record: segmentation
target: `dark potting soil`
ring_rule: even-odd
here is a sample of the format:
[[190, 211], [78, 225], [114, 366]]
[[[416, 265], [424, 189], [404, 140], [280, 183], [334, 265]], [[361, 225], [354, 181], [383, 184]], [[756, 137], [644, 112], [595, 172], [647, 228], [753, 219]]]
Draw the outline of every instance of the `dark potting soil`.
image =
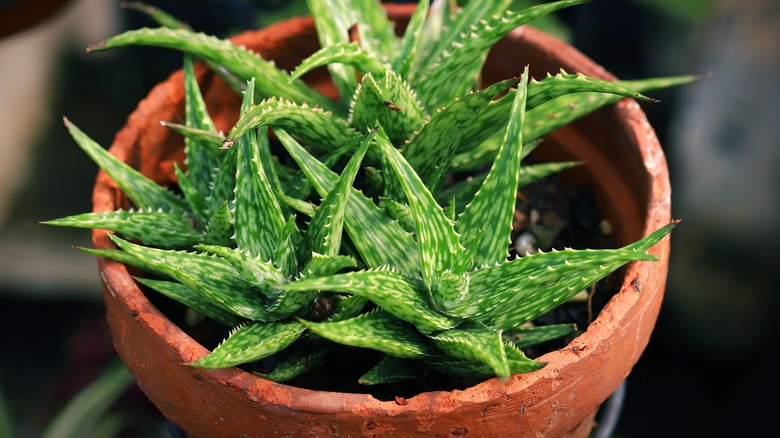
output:
[[[527, 251], [558, 249], [610, 248], [614, 245], [610, 226], [597, 210], [593, 195], [554, 176], [545, 178], [522, 188], [518, 193], [510, 257], [521, 256]], [[397, 397], [408, 398], [426, 391], [464, 389], [481, 381], [453, 378], [421, 364], [421, 378], [405, 382], [367, 386], [358, 384], [358, 379], [381, 358], [382, 354], [372, 350], [333, 345], [330, 351], [312, 371], [285, 383], [293, 386], [316, 390], [358, 393], [368, 393], [381, 400], [393, 400]], [[600, 281], [589, 291], [587, 298], [567, 302], [532, 323], [538, 325], [561, 324], [575, 324], [577, 331], [567, 337], [551, 341], [524, 351], [528, 357], [535, 358], [547, 352], [563, 348], [584, 330], [619, 289], [620, 276], [613, 274]], [[157, 293], [144, 289], [150, 300], [168, 317], [194, 339], [209, 349], [213, 349], [229, 334], [229, 329]], [[272, 358], [254, 363], [239, 366], [248, 372], [267, 372], [275, 366]]]

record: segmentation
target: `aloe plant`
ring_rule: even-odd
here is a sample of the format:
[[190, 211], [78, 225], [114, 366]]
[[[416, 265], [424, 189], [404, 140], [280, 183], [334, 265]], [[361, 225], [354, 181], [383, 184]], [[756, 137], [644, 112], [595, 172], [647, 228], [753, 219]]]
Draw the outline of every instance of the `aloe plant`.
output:
[[[311, 370], [338, 344], [380, 351], [384, 358], [367, 366], [360, 383], [378, 384], [416, 377], [414, 370], [429, 367], [457, 376], [508, 378], [511, 374], [534, 371], [545, 365], [524, 355], [523, 349], [573, 332], [571, 325], [535, 325], [531, 323], [627, 263], [656, 259], [646, 252], [675, 226], [675, 221], [630, 245], [618, 249], [556, 250], [521, 256], [510, 253], [510, 235], [518, 187], [578, 163], [520, 164], [544, 135], [574, 119], [624, 97], [650, 101], [639, 92], [690, 82], [691, 76], [614, 83], [566, 72], [536, 80], [520, 67], [516, 78], [482, 85], [478, 74], [492, 45], [513, 29], [533, 19], [586, 1], [565, 0], [511, 12], [508, 0], [472, 1], [455, 11], [445, 2], [431, 9], [428, 0], [420, 1], [403, 36], [397, 37], [380, 4], [372, 0], [309, 0], [322, 47], [289, 74], [244, 48], [193, 31], [156, 9], [152, 15], [163, 27], [129, 31], [88, 48], [93, 52], [131, 45], [163, 46], [183, 51], [186, 98], [184, 124], [164, 122], [183, 137], [187, 160], [176, 168], [180, 194], [173, 194], [114, 157], [67, 120], [65, 124], [78, 144], [118, 184], [135, 206], [133, 210], [82, 214], [45, 222], [52, 225], [107, 229], [118, 250], [82, 249], [90, 254], [111, 258], [150, 273], [137, 281], [232, 329], [222, 344], [190, 366], [214, 369], [239, 365], [274, 357], [276, 365], [260, 376], [284, 382]], [[193, 72], [193, 57], [207, 62], [242, 94], [241, 116], [226, 136], [215, 130]], [[326, 65], [341, 96], [333, 102], [307, 87], [301, 79], [309, 70]], [[285, 150], [286, 159], [274, 159], [270, 132]], [[357, 24], [359, 41], [351, 40], [347, 30]]]

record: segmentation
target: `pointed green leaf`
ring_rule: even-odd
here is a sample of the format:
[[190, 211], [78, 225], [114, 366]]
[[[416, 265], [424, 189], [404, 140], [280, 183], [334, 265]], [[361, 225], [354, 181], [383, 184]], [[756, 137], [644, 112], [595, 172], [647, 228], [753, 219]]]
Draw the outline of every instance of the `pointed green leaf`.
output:
[[282, 212], [260, 161], [259, 142], [268, 142], [267, 136], [253, 132], [239, 140], [237, 157], [238, 167], [236, 177], [235, 197], [233, 210], [236, 239], [238, 246], [265, 260], [271, 260], [278, 242], [285, 223]]
[[567, 336], [575, 332], [577, 327], [573, 324], [554, 324], [550, 325], [529, 327], [518, 327], [504, 332], [504, 339], [509, 341], [519, 349], [535, 346], [549, 341]]
[[431, 298], [435, 306], [440, 306], [454, 297], [443, 296], [446, 292], [437, 290], [437, 283], [442, 273], [453, 268], [458, 257], [464, 250], [460, 243], [452, 223], [446, 216], [443, 210], [417, 174], [396, 148], [380, 133], [376, 140], [378, 147], [385, 156], [397, 176], [409, 203], [416, 230], [421, 266], [422, 277], [426, 290], [431, 294]]
[[209, 131], [171, 122], [161, 121], [161, 125], [191, 140], [202, 144], [203, 146], [216, 151], [221, 147], [224, 141], [224, 135], [217, 132]]
[[401, 203], [390, 198], [381, 198], [381, 205], [390, 216], [397, 221], [402, 228], [408, 232], [415, 232], [415, 224], [411, 209], [408, 205]]
[[412, 89], [395, 73], [388, 70], [380, 80], [375, 80], [374, 76], [370, 74], [365, 75], [356, 93], [350, 112], [352, 126], [361, 131], [367, 128], [373, 128], [378, 120], [394, 144], [399, 144], [408, 139], [423, 126], [426, 116]]
[[421, 334], [411, 325], [379, 309], [353, 318], [341, 321], [317, 323], [306, 321], [301, 321], [309, 330], [325, 338], [338, 343], [355, 347], [374, 349], [395, 357], [404, 358], [421, 358], [432, 353], [432, 348]]
[[356, 17], [361, 46], [365, 47], [370, 51], [382, 57], [382, 62], [388, 62], [395, 57], [398, 51], [399, 40], [395, 33], [394, 24], [389, 19], [381, 3], [375, 0], [352, 0], [352, 9]]
[[199, 228], [208, 220], [206, 215], [208, 214], [208, 203], [202, 194], [181, 169], [177, 163], [174, 163], [174, 173], [177, 179], [177, 184], [189, 206], [191, 211], [197, 220], [196, 226]]
[[409, 162], [419, 175], [425, 176], [426, 185], [430, 188], [435, 187], [446, 170], [459, 145], [461, 133], [471, 124], [478, 113], [495, 97], [517, 83], [517, 79], [509, 79], [497, 83], [481, 91], [470, 93], [461, 99], [457, 99], [449, 106], [438, 112], [429, 123], [424, 126], [405, 148], [404, 155]]
[[[431, 359], [426, 359], [427, 363], [447, 374], [471, 379], [476, 378], [489, 378], [497, 376], [495, 373], [486, 363], [454, 358], [450, 356], [441, 355]], [[508, 344], [504, 344], [504, 349], [506, 353], [510, 371], [510, 374], [516, 374], [532, 372], [544, 367], [545, 363], [536, 361], [528, 358], [518, 349], [513, 346]]]
[[[348, 31], [356, 21], [349, 2], [338, 0], [306, 0], [307, 4], [314, 21], [321, 48], [341, 43], [349, 43]], [[342, 100], [348, 99], [354, 92], [357, 85], [357, 80], [352, 69], [344, 65], [338, 64], [329, 64], [328, 69], [335, 84], [339, 91]]]
[[238, 47], [229, 41], [184, 29], [171, 29], [163, 28], [151, 29], [145, 28], [128, 31], [97, 44], [88, 46], [88, 51], [100, 51], [134, 45], [143, 45], [170, 48], [190, 53], [208, 62], [228, 69], [234, 75], [245, 82], [254, 77], [264, 79], [257, 83], [257, 93], [261, 96], [284, 96], [299, 103], [308, 102], [334, 111], [338, 107], [329, 99], [313, 90], [300, 81], [289, 82], [289, 75], [276, 67], [270, 62], [244, 48]]
[[284, 349], [295, 341], [305, 331], [305, 327], [297, 321], [287, 321], [283, 322], [259, 322], [249, 323], [238, 327], [216, 348], [208, 355], [189, 364], [194, 367], [208, 369], [214, 369], [225, 368], [255, 361], [268, 357]]
[[373, 53], [362, 48], [357, 43], [339, 43], [322, 48], [301, 62], [291, 74], [291, 80], [299, 78], [305, 74], [319, 67], [336, 63], [347, 65], [356, 69], [362, 73], [371, 73], [380, 77], [383, 76], [387, 66], [377, 58], [377, 54]]
[[313, 278], [307, 278], [281, 285], [282, 289], [293, 291], [322, 290], [361, 296], [370, 300], [389, 313], [416, 326], [423, 333], [454, 327], [458, 320], [439, 313], [433, 309], [423, 297], [425, 293], [423, 286], [418, 281], [412, 280], [395, 271], [381, 270], [371, 270], [369, 271], [356, 271], [327, 277]]
[[434, 345], [450, 356], [467, 361], [481, 362], [487, 364], [496, 376], [504, 382], [509, 376], [511, 372], [503, 342], [501, 331], [492, 329], [477, 323], [468, 323], [453, 329], [436, 332], [428, 336]]
[[211, 191], [206, 198], [209, 206], [209, 212], [213, 215], [226, 202], [232, 204], [234, 196], [233, 192], [236, 186], [237, 160], [237, 154], [238, 148], [230, 148], [223, 157], [223, 159], [213, 178], [214, 183]]
[[[347, 204], [347, 213], [345, 219], [345, 226], [350, 237], [365, 263], [370, 267], [393, 266], [405, 273], [414, 274], [419, 273], [419, 266], [416, 245], [411, 235], [405, 231], [359, 191], [353, 189]], [[292, 157], [300, 166], [321, 196], [325, 196], [337, 182], [338, 176], [310, 154], [285, 131], [276, 129], [276, 135]]]
[[346, 121], [317, 107], [311, 107], [304, 103], [300, 105], [286, 100], [279, 100], [275, 98], [269, 98], [254, 106], [248, 111], [244, 112], [228, 134], [223, 147], [230, 147], [238, 139], [250, 131], [263, 126], [267, 126], [289, 130], [304, 141], [309, 146], [323, 152], [331, 151], [351, 142], [362, 136], [352, 129]]
[[276, 248], [273, 259], [274, 263], [281, 271], [285, 277], [291, 278], [298, 274], [299, 270], [299, 263], [298, 258], [300, 250], [301, 234], [296, 222], [296, 216], [291, 216], [286, 223], [280, 234], [280, 240]]
[[395, 383], [403, 381], [416, 379], [420, 377], [420, 371], [417, 360], [404, 359], [388, 355], [384, 355], [374, 367], [359, 378], [360, 385], [374, 385], [390, 383]]
[[209, 301], [235, 314], [248, 319], [259, 320], [275, 319], [277, 317], [263, 308], [265, 298], [256, 290], [251, 287], [227, 261], [218, 257], [205, 254], [155, 249], [133, 244], [113, 235], [109, 235], [114, 243], [129, 254], [138, 259], [143, 269], [150, 272], [164, 274], [195, 290]]
[[392, 69], [402, 78], [408, 81], [413, 81], [416, 67], [422, 53], [424, 42], [422, 38], [424, 27], [431, 25], [425, 21], [430, 7], [430, 0], [420, 0], [415, 10], [410, 19], [409, 23], [400, 43], [400, 50], [398, 56], [393, 60]]
[[287, 280], [282, 271], [271, 263], [260, 259], [239, 248], [234, 249], [227, 247], [211, 245], [197, 245], [196, 249], [220, 256], [228, 262], [239, 274], [245, 281], [257, 287], [266, 294], [270, 296], [279, 295], [278, 291], [273, 291], [274, 286]]
[[590, 250], [576, 250], [568, 249], [524, 256], [502, 264], [483, 267], [471, 273], [471, 293], [463, 307], [469, 309], [468, 313], [496, 328], [510, 329], [532, 320], [565, 302], [630, 261], [657, 260], [654, 256], [644, 252], [666, 235], [674, 225], [673, 223], [631, 245], [618, 249]]
[[[220, 157], [217, 150], [194, 140], [189, 137], [185, 137], [185, 162], [188, 177], [194, 186], [205, 196], [210, 190], [212, 172], [220, 163]], [[195, 75], [192, 57], [190, 54], [185, 54], [184, 59], [185, 119], [185, 125], [191, 128], [216, 133], [216, 128], [208, 112]]]
[[302, 278], [327, 276], [335, 274], [347, 268], [356, 268], [357, 264], [354, 258], [342, 255], [322, 255], [314, 252], [309, 262], [306, 266], [301, 275]]
[[[458, 217], [455, 228], [461, 235], [461, 240], [466, 246], [479, 235], [480, 237], [474, 261], [476, 265], [489, 264], [506, 260], [511, 239], [520, 173], [520, 166], [523, 138], [522, 133], [524, 121], [528, 78], [528, 67], [526, 67], [517, 89], [515, 100], [510, 112], [509, 123], [506, 129], [503, 143], [483, 184], [463, 213]], [[489, 232], [482, 234], [480, 230], [488, 230]]]
[[203, 234], [193, 228], [193, 218], [174, 212], [156, 211], [148, 210], [140, 211], [134, 210], [128, 211], [119, 210], [111, 212], [95, 212], [80, 214], [41, 223], [49, 225], [83, 228], [91, 228], [110, 230], [121, 234], [130, 239], [136, 239], [148, 245], [176, 248], [185, 248], [199, 242], [203, 238]]
[[175, 282], [151, 279], [139, 277], [134, 277], [137, 282], [174, 300], [228, 327], [233, 327], [244, 320], [205, 299], [197, 292], [185, 285]]
[[273, 369], [267, 373], [253, 372], [257, 376], [275, 382], [286, 382], [302, 375], [316, 368], [329, 350], [322, 346], [320, 349], [312, 351], [302, 351], [304, 350], [289, 352], [287, 349], [282, 352], [283, 356]]
[[168, 190], [158, 185], [153, 181], [117, 158], [102, 147], [84, 133], [65, 117], [64, 122], [71, 135], [77, 143], [92, 159], [101, 169], [107, 173], [135, 205], [138, 209], [162, 209], [166, 211], [178, 212], [184, 214], [188, 214], [188, 207], [185, 201]]
[[233, 217], [227, 201], [225, 200], [210, 218], [206, 227], [205, 236], [203, 240], [204, 244], [232, 247], [236, 244], [233, 238], [234, 234]]
[[377, 130], [373, 130], [362, 142], [358, 149], [346, 165], [333, 188], [327, 194], [313, 216], [303, 240], [301, 259], [301, 263], [307, 263], [313, 251], [327, 256], [335, 256], [339, 254], [341, 246], [342, 233], [347, 205], [352, 189], [353, 184], [363, 158], [375, 136]]
[[[475, 84], [480, 68], [474, 68], [475, 63], [481, 66], [489, 50], [503, 37], [516, 28], [534, 19], [566, 7], [583, 3], [589, 0], [563, 0], [557, 2], [533, 6], [518, 12], [507, 11], [480, 21], [478, 25], [462, 31], [453, 38], [447, 47], [441, 47], [441, 52], [437, 52], [434, 59], [425, 69], [425, 74], [421, 75], [419, 82], [416, 88], [423, 103], [429, 109], [443, 104], [448, 105], [455, 96], [462, 96], [469, 92]], [[471, 74], [464, 74], [465, 69]]]

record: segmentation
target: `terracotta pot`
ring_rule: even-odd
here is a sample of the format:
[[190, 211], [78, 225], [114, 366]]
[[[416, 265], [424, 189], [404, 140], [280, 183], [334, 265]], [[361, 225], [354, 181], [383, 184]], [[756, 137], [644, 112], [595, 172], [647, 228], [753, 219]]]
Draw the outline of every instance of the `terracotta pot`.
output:
[[[593, 428], [597, 408], [626, 378], [648, 343], [662, 300], [668, 266], [669, 244], [668, 237], [651, 250], [661, 261], [634, 263], [622, 271], [622, 287], [585, 332], [564, 348], [542, 356], [547, 366], [534, 373], [513, 376], [504, 385], [494, 378], [462, 391], [423, 393], [409, 399], [405, 405], [379, 400], [367, 395], [306, 390], [266, 381], [236, 368], [211, 371], [190, 368], [182, 365], [209, 353], [155, 308], [134, 282], [124, 265], [100, 258], [99, 268], [105, 287], [105, 299], [115, 347], [147, 395], [166, 416], [192, 436], [269, 436], [273, 435], [352, 436], [586, 436]], [[636, 240], [670, 221], [670, 189], [666, 161], [656, 137], [639, 105], [626, 99], [551, 135], [546, 145], [539, 148], [546, 158], [583, 160], [588, 166], [567, 174], [593, 191], [621, 243]], [[180, 138], [159, 125], [160, 120], [180, 120], [183, 106], [182, 73], [177, 71], [169, 79], [155, 87], [129, 118], [110, 151], [160, 182], [172, 182], [172, 162], [182, 158]], [[563, 68], [602, 78], [613, 78], [609, 73], [571, 47], [533, 28], [525, 27], [516, 30], [494, 49], [484, 73], [486, 81], [515, 76], [529, 63], [536, 77]], [[262, 30], [245, 33], [233, 39], [290, 69], [318, 47], [310, 19], [295, 18]], [[227, 130], [237, 118], [238, 98], [203, 68], [199, 72], [212, 113], [220, 129]], [[112, 211], [126, 201], [111, 180], [101, 172], [94, 188], [94, 211]], [[93, 238], [96, 248], [114, 248], [104, 231], [94, 231]], [[412, 7], [389, 7], [390, 16], [407, 20]], [[311, 79], [321, 82], [325, 75]]]

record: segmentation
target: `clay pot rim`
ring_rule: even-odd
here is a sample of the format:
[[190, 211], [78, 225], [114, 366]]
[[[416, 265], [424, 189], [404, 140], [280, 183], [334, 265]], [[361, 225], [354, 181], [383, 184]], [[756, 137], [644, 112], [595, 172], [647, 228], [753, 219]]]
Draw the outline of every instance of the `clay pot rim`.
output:
[[[265, 380], [237, 368], [214, 370], [197, 370], [201, 377], [236, 388], [250, 398], [259, 402], [280, 402], [277, 397], [267, 398], [266, 394], [288, 394], [289, 402], [294, 401], [296, 409], [306, 412], [327, 412], [366, 411], [392, 415], [424, 412], [428, 414], [449, 411], [457, 404], [483, 404], [503, 394], [521, 392], [544, 378], [556, 381], [558, 375], [568, 367], [594, 353], [597, 348], [585, 348], [574, 354], [572, 344], [596, 346], [622, 323], [639, 298], [630, 281], [638, 275], [640, 263], [632, 263], [628, 267], [620, 290], [609, 302], [594, 322], [566, 348], [545, 354], [538, 359], [547, 362], [547, 366], [533, 373], [513, 375], [505, 384], [493, 378], [463, 390], [423, 392], [406, 400], [406, 404], [402, 406], [393, 401], [381, 401], [368, 394], [345, 393], [304, 389]], [[210, 352], [187, 335], [156, 309], [141, 292], [124, 265], [98, 257], [100, 271], [108, 290], [114, 298], [123, 300], [136, 317], [137, 321], [152, 330], [175, 350], [184, 364]], [[641, 139], [640, 150], [648, 178], [667, 173], [665, 158], [656, 138], [644, 114], [636, 102], [625, 100], [616, 104], [615, 109], [620, 115], [620, 127], [631, 138]], [[607, 79], [615, 79], [612, 75], [575, 49], [555, 38], [529, 26], [524, 26], [513, 31], [510, 38], [518, 38], [527, 43], [566, 53], [575, 58], [575, 62], [586, 67], [583, 73]], [[668, 223], [670, 190], [667, 176], [665, 185], [649, 187], [648, 199], [662, 199], [648, 207], [643, 230], [645, 235]], [[650, 250], [661, 259], [659, 269], [664, 269], [668, 263], [669, 244], [667, 238]], [[94, 230], [93, 240], [97, 248], [115, 248], [102, 230]], [[95, 207], [100, 209], [106, 194], [98, 194], [98, 185], [108, 183], [107, 176], [101, 172], [96, 184]], [[268, 31], [280, 31], [275, 24], [268, 28], [257, 31], [249, 31], [232, 39], [237, 45], [256, 33]], [[150, 94], [164, 92], [169, 80], [156, 86]], [[292, 18], [301, 25], [311, 25], [311, 18]], [[445, 392], [451, 402], [442, 403]]]

